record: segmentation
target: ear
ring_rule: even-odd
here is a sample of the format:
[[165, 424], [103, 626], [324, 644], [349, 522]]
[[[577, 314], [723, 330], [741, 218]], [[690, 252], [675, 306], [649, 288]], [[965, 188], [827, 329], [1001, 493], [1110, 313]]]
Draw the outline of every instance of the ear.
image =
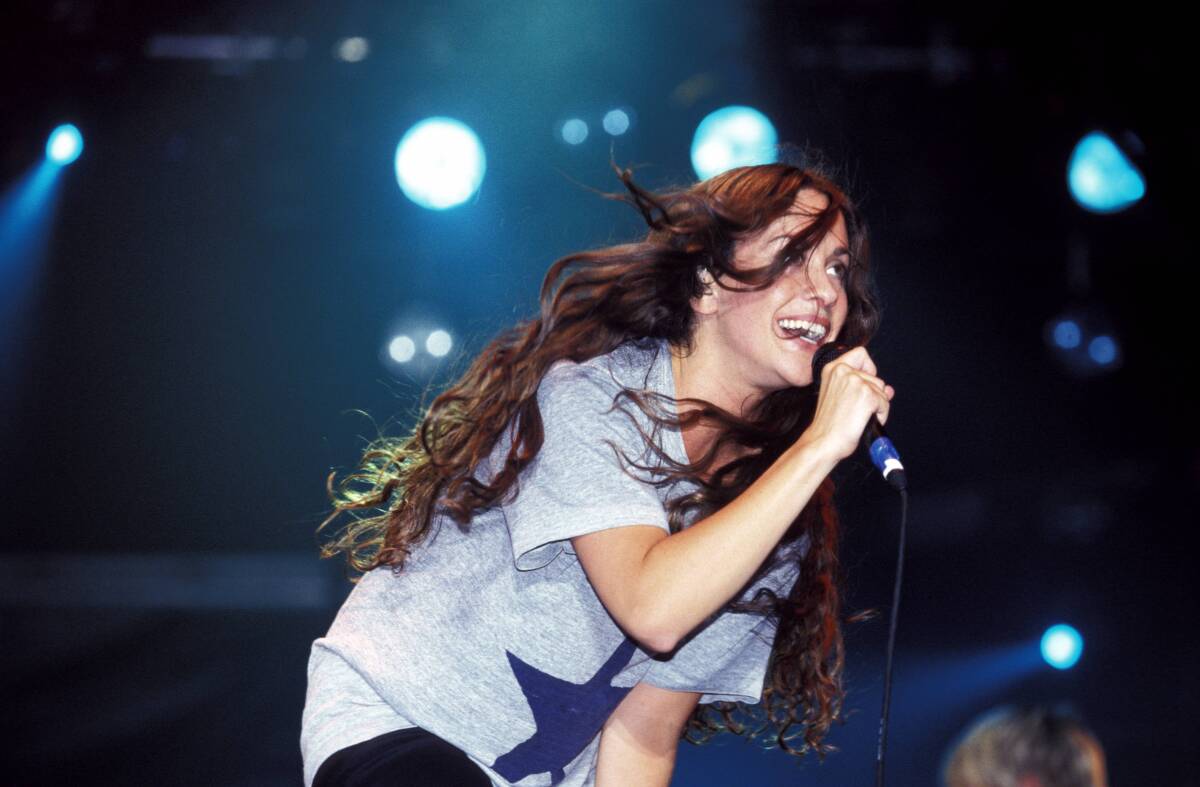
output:
[[700, 314], [712, 314], [717, 310], [720, 288], [716, 283], [709, 268], [703, 265], [697, 267], [697, 275], [704, 290], [700, 297], [692, 299], [693, 310]]

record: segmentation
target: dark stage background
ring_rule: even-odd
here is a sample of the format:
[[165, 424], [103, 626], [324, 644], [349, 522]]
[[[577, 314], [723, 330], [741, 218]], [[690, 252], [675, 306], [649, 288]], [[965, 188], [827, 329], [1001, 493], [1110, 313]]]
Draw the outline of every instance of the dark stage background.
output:
[[[1190, 31], [1162, 7], [786, 2], [437, 3], [166, 3], [60, 1], [5, 4], [0, 163], [7, 222], [13, 193], [41, 159], [48, 130], [67, 120], [82, 128], [86, 149], [37, 208], [43, 224], [20, 253], [2, 248], [3, 336], [0, 612], [0, 781], [9, 784], [299, 785], [298, 739], [308, 653], [349, 589], [340, 565], [317, 559], [315, 528], [328, 511], [325, 476], [353, 468], [376, 423], [398, 435], [427, 381], [447, 381], [457, 361], [515, 320], [532, 315], [544, 270], [564, 253], [634, 238], [644, 230], [634, 211], [588, 190], [621, 191], [608, 154], [651, 189], [693, 179], [687, 151], [697, 122], [724, 104], [751, 104], [771, 117], [785, 142], [814, 145], [841, 168], [868, 218], [885, 321], [871, 353], [897, 393], [888, 426], [912, 479], [909, 538], [889, 741], [889, 784], [932, 784], [946, 746], [974, 716], [1000, 702], [1070, 701], [1106, 744], [1113, 785], [1197, 784], [1195, 587], [1188, 498], [1200, 479], [1188, 334], [1197, 125], [1184, 106], [1192, 79]], [[675, 785], [870, 784], [888, 618], [846, 628], [850, 720], [830, 737], [843, 751], [803, 765], [729, 737], [707, 747], [681, 746]], [[414, 206], [398, 189], [391, 164], [397, 139], [418, 119], [437, 114], [461, 118], [485, 140], [489, 170], [471, 202], [440, 214]], [[900, 504], [858, 456], [840, 466], [847, 609], [889, 605]], [[1093, 128], [1119, 139], [1147, 178], [1147, 197], [1121, 214], [1094, 216], [1071, 201], [1064, 175], [1073, 145]], [[1048, 322], [1077, 303], [1102, 310], [1121, 346], [1121, 364], [1086, 377], [1066, 369], [1044, 339]], [[415, 318], [444, 325], [457, 342], [451, 359], [413, 375], [381, 359], [395, 326]], [[273, 55], [205, 59], [163, 55], [164, 36], [270, 37]], [[629, 133], [565, 146], [554, 133], [568, 115], [598, 116], [617, 103], [637, 111]], [[1079, 665], [1063, 673], [1036, 663], [1040, 632], [1059, 620], [1075, 624], [1087, 642]], [[371, 54], [356, 64], [332, 56], [343, 36], [366, 36]]]

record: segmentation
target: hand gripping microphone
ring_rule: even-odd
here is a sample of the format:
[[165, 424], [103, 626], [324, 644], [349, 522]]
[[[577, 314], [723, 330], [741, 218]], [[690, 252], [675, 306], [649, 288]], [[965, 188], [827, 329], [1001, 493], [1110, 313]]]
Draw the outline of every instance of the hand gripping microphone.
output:
[[[876, 415], [872, 414], [865, 428], [862, 443], [869, 455], [872, 462], [880, 471], [887, 482], [899, 491], [905, 491], [907, 484], [905, 471], [895, 448]], [[819, 387], [823, 367], [837, 357], [850, 350], [852, 346], [837, 342], [830, 342], [820, 346], [813, 355], [813, 372], [814, 384]]]

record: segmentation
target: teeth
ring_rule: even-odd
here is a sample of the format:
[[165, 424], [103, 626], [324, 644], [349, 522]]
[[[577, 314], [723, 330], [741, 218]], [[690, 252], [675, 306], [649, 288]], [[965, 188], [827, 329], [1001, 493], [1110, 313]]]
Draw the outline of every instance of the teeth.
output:
[[802, 331], [815, 340], [819, 340], [825, 336], [826, 332], [825, 326], [818, 324], [811, 324], [807, 322], [798, 320], [778, 320], [780, 326], [788, 330], [795, 331]]

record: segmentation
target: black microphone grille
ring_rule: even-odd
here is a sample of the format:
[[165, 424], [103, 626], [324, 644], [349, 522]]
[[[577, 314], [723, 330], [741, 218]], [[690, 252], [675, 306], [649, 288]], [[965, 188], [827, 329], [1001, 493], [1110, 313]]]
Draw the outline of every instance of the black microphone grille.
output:
[[824, 366], [839, 356], [852, 349], [852, 345], [845, 344], [840, 342], [829, 342], [820, 346], [813, 356], [813, 380], [815, 385], [820, 386], [821, 374]]

